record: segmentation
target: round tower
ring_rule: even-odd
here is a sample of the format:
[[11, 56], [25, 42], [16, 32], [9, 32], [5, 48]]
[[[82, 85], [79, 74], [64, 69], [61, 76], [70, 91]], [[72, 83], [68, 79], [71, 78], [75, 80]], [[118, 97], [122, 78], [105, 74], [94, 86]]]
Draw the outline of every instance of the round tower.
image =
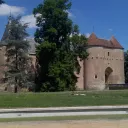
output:
[[88, 40], [88, 51], [89, 55], [88, 58], [84, 61], [83, 75], [84, 79], [83, 84], [83, 89], [92, 90], [103, 90], [108, 87], [106, 86], [109, 84], [123, 84], [124, 82], [124, 50], [123, 48], [115, 38], [114, 36], [109, 40], [101, 39], [97, 37], [94, 33], [92, 33]]

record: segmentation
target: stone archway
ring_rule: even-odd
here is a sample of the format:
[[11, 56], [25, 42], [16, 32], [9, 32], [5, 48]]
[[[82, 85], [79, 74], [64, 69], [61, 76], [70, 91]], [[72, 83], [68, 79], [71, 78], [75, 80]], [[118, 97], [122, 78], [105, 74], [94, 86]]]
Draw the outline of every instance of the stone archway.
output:
[[111, 69], [113, 68], [107, 67], [105, 71], [105, 84], [112, 84], [112, 78], [111, 78], [113, 70]]

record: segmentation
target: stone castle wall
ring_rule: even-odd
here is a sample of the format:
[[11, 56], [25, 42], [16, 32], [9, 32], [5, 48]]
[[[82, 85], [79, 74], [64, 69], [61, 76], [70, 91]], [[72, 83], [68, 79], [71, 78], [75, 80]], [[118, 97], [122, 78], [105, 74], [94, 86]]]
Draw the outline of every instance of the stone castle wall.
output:
[[0, 83], [1, 81], [1, 80], [4, 76], [4, 72], [6, 69], [6, 65], [5, 67], [6, 62], [5, 64], [6, 58], [5, 54], [6, 52], [6, 47], [4, 46], [2, 47], [0, 47]]
[[[105, 71], [109, 66], [113, 71], [110, 77], [111, 77], [111, 84], [123, 84], [124, 82], [124, 53], [123, 49], [112, 49], [101, 47], [89, 47], [87, 51], [88, 51], [89, 55], [87, 59], [83, 61], [80, 61], [81, 71], [79, 75], [76, 75], [79, 77], [76, 87], [80, 90], [85, 90], [83, 89], [92, 90], [101, 90], [105, 89]], [[6, 48], [4, 45], [4, 47], [0, 47], [0, 70], [1, 68], [0, 74], [0, 78], [1, 80], [4, 76], [4, 75], [3, 71], [7, 69], [6, 68], [4, 65], [6, 60], [5, 54]], [[35, 66], [36, 58], [34, 54], [30, 54], [32, 55], [28, 55], [32, 58], [32, 63], [35, 70]]]
[[105, 71], [109, 66], [113, 71], [110, 77], [111, 81], [111, 84], [123, 84], [124, 82], [124, 51], [121, 49], [112, 49], [101, 47], [89, 47], [88, 50], [89, 55], [87, 60], [80, 62], [84, 64], [81, 66], [81, 73], [79, 74], [80, 78], [79, 77], [77, 85], [79, 89], [96, 90], [101, 90], [105, 89]]

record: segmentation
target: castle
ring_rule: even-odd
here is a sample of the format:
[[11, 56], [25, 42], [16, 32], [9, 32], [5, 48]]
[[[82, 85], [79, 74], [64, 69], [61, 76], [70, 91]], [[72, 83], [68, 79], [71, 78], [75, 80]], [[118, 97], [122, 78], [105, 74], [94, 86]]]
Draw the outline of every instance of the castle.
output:
[[89, 55], [87, 59], [83, 61], [80, 61], [81, 69], [80, 73], [78, 77], [79, 77], [77, 84], [77, 88], [80, 90], [102, 90], [106, 89], [108, 84], [124, 84], [124, 49], [120, 44], [115, 38], [113, 35], [110, 40], [101, 39], [97, 37], [93, 32], [88, 39], [87, 52], [88, 50]]
[[[79, 91], [80, 90], [102, 90], [106, 89], [108, 84], [124, 84], [124, 49], [120, 44], [115, 38], [113, 35], [110, 40], [101, 39], [97, 37], [93, 32], [88, 39], [87, 46], [87, 50], [89, 54], [88, 58], [82, 61], [78, 61], [80, 62], [81, 70], [79, 75], [78, 76], [78, 81], [76, 85]], [[36, 61], [35, 50], [35, 43], [34, 39], [28, 39], [29, 43], [30, 41], [31, 48], [29, 52], [29, 55], [32, 59], [33, 64], [34, 66]], [[0, 46], [0, 64], [3, 65], [5, 64], [6, 60], [5, 54], [6, 50], [6, 45], [2, 45], [4, 46]], [[0, 79], [4, 77], [3, 70], [4, 72], [4, 67], [1, 66]], [[2, 39], [2, 44], [4, 41], [4, 39]]]

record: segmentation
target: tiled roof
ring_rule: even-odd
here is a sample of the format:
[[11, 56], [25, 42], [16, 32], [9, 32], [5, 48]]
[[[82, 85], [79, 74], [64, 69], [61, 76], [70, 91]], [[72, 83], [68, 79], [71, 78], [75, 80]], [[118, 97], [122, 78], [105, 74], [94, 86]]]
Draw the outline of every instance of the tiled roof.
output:
[[116, 48], [120, 49], [124, 49], [123, 48], [120, 44], [115, 38], [113, 35], [110, 40], [101, 39], [97, 37], [93, 32], [88, 39], [88, 45], [91, 46], [99, 46], [111, 48], [115, 48], [116, 50]]

